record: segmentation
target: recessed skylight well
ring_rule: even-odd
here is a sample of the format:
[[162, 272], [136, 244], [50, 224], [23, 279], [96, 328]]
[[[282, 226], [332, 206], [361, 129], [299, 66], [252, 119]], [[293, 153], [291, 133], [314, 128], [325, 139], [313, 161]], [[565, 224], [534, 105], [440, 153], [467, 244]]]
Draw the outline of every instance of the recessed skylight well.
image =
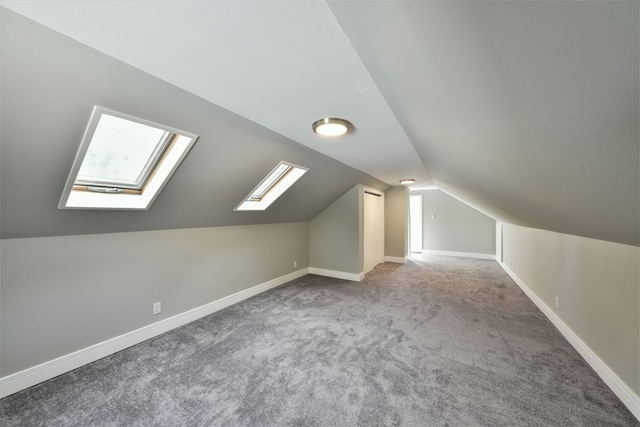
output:
[[68, 178], [58, 208], [66, 209], [148, 209], [189, 151], [197, 139], [195, 135], [95, 105]]
[[252, 191], [233, 211], [257, 211], [266, 209], [289, 188], [308, 171], [308, 169], [285, 162], [280, 162]]

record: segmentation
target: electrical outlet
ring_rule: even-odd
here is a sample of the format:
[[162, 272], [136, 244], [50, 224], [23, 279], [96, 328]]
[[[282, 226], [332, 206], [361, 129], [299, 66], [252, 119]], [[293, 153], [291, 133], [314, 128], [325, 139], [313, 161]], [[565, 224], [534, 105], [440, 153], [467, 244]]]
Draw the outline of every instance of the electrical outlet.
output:
[[156, 315], [160, 313], [161, 311], [161, 302], [157, 302], [153, 304], [153, 315]]
[[296, 268], [297, 266], [297, 260], [293, 262], [293, 267]]
[[560, 300], [559, 297], [556, 296], [555, 300], [555, 304], [556, 308], [559, 308], [560, 304]]

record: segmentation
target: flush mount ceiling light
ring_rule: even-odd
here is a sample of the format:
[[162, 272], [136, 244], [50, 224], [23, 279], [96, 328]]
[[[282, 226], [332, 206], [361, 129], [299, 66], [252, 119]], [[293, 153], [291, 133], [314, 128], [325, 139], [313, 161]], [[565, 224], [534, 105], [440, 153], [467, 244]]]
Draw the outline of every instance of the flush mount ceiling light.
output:
[[416, 181], [414, 180], [416, 179], [410, 178], [406, 179], [401, 179], [399, 182], [404, 185], [412, 184]]
[[324, 118], [314, 122], [312, 125], [312, 128], [315, 133], [322, 136], [335, 137], [342, 136], [347, 134], [351, 132], [354, 128], [353, 124], [347, 120], [339, 118]]

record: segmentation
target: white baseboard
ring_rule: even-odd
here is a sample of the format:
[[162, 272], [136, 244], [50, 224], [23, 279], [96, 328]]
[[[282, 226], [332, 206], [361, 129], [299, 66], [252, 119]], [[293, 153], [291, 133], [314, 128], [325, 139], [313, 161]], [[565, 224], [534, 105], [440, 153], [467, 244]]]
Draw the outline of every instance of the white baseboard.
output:
[[403, 264], [407, 263], [406, 262], [406, 258], [401, 257], [397, 257], [385, 256], [384, 260], [387, 262]]
[[2, 398], [92, 362], [169, 331], [273, 288], [308, 274], [308, 267], [255, 286], [193, 309], [105, 341], [5, 377], [0, 378], [0, 398]]
[[503, 269], [554, 325], [594, 370], [607, 385], [633, 414], [640, 421], [640, 397], [623, 381], [609, 367], [574, 331], [539, 297], [506, 265], [501, 262], [497, 262]]
[[467, 252], [443, 251], [437, 250], [428, 250], [424, 249], [421, 254], [432, 255], [451, 256], [458, 257], [462, 257], [479, 259], [496, 260], [496, 255], [494, 254], [471, 253]]
[[350, 273], [319, 268], [313, 267], [309, 267], [308, 270], [309, 274], [313, 274], [345, 280], [360, 282], [364, 277], [364, 273], [356, 274], [358, 273]]

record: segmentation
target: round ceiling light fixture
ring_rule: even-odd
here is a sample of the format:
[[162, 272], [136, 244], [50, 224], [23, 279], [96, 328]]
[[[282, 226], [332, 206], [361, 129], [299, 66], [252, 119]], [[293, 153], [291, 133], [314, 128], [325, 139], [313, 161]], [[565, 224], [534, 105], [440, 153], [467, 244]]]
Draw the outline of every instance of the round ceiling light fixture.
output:
[[347, 120], [339, 118], [324, 118], [314, 122], [312, 125], [312, 128], [315, 133], [322, 136], [332, 137], [336, 137], [345, 135], [351, 132], [354, 128], [353, 124]]
[[412, 184], [415, 183], [415, 179], [411, 178], [406, 178], [408, 179], [401, 179], [399, 182], [404, 185]]

